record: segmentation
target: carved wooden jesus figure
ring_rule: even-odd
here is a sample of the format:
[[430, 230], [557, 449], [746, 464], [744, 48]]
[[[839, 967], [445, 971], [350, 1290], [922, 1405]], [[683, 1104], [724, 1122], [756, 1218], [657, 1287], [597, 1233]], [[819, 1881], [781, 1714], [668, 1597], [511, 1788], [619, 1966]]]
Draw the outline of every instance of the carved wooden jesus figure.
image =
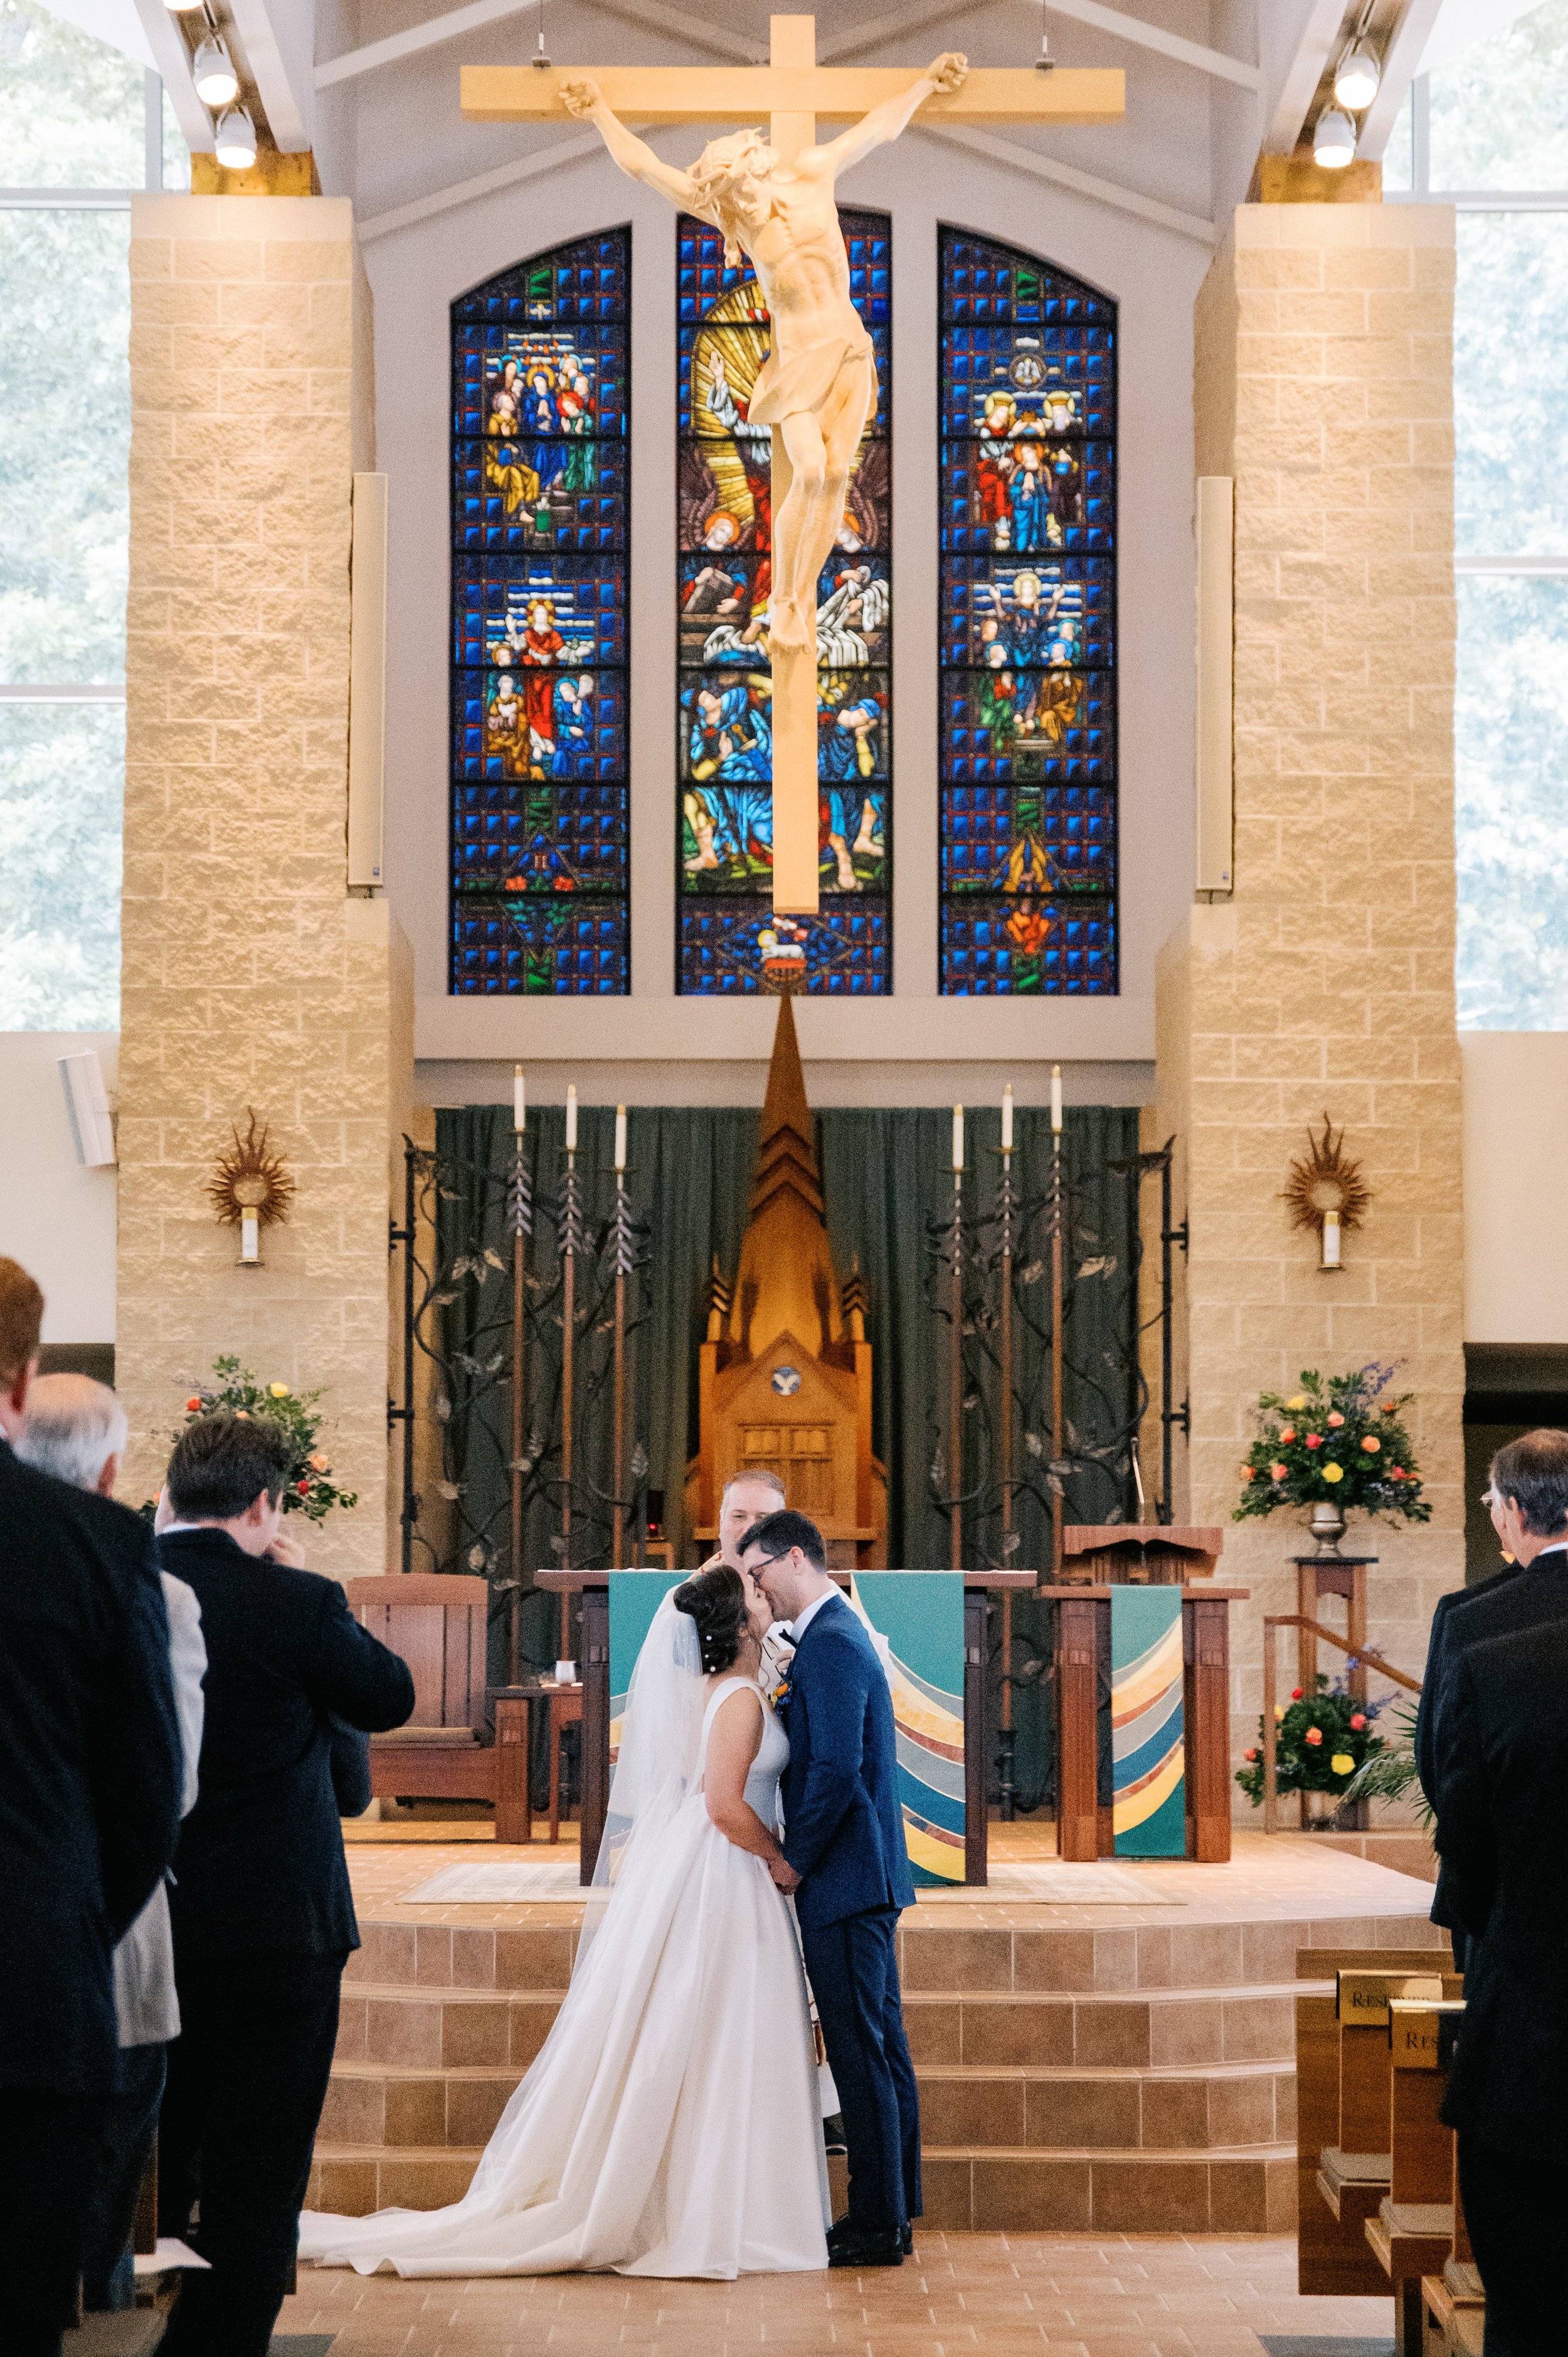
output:
[[591, 79], [564, 82], [561, 98], [573, 117], [594, 122], [619, 168], [724, 232], [727, 263], [743, 252], [753, 264], [772, 323], [772, 350], [755, 382], [748, 421], [777, 428], [789, 468], [789, 490], [775, 502], [770, 644], [778, 651], [816, 650], [816, 586], [842, 524], [849, 475], [864, 432], [875, 415], [877, 388], [872, 342], [851, 301], [847, 256], [832, 193], [837, 175], [901, 134], [927, 98], [961, 88], [969, 69], [964, 56], [947, 52], [903, 93], [874, 108], [836, 139], [785, 158], [754, 128], [711, 142], [688, 172], [668, 165], [620, 122]]

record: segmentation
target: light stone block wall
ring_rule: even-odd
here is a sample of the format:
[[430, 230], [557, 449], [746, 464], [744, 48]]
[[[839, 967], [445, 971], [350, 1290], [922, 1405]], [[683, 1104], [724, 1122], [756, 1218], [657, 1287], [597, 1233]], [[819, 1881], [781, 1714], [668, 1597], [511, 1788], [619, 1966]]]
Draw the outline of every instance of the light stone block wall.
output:
[[[1191, 1396], [1192, 1435], [1177, 1520], [1228, 1524], [1222, 1574], [1252, 1591], [1234, 1615], [1233, 1727], [1238, 1749], [1252, 1741], [1259, 1710], [1262, 1615], [1294, 1611], [1293, 1554], [1307, 1544], [1287, 1516], [1230, 1523], [1258, 1391], [1294, 1391], [1299, 1372], [1400, 1360], [1399, 1387], [1414, 1393], [1412, 1433], [1434, 1515], [1427, 1526], [1351, 1525], [1380, 1558], [1371, 1575], [1370, 1641], [1397, 1665], [1419, 1675], [1436, 1597], [1463, 1579], [1461, 1100], [1454, 993], [1452, 314], [1455, 225], [1446, 207], [1243, 206], [1198, 298], [1196, 471], [1236, 479], [1235, 891], [1231, 899], [1197, 906], [1162, 953], [1158, 990], [1159, 1122], [1177, 1134], [1191, 1242], [1177, 1327]], [[1344, 1130], [1374, 1198], [1365, 1228], [1346, 1237], [1343, 1273], [1320, 1275], [1315, 1237], [1291, 1227], [1281, 1189], [1326, 1110]], [[1282, 1668], [1294, 1669], [1294, 1632], [1282, 1632]]]
[[[338, 1481], [360, 1493], [358, 1509], [305, 1534], [312, 1565], [338, 1575], [383, 1569], [386, 1542], [389, 1167], [408, 1088], [409, 1018], [398, 1013], [386, 904], [346, 896], [345, 837], [349, 609], [353, 236], [349, 202], [312, 199], [152, 196], [133, 200], [133, 417], [120, 1119], [118, 1374], [132, 1429], [121, 1494], [134, 1503], [156, 1491], [185, 1395], [220, 1351], [235, 1351], [261, 1378], [324, 1389], [325, 1437]], [[298, 1187], [289, 1223], [265, 1232], [262, 1268], [237, 1265], [237, 1232], [218, 1226], [204, 1190], [219, 1154], [252, 1107], [286, 1158]]]

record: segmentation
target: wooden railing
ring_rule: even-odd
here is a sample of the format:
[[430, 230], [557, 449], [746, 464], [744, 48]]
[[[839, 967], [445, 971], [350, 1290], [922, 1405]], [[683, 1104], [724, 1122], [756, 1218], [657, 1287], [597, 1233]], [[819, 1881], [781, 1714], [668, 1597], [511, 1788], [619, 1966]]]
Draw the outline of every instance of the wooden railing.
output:
[[1372, 1669], [1396, 1684], [1419, 1695], [1422, 1684], [1387, 1663], [1380, 1655], [1365, 1646], [1352, 1647], [1346, 1639], [1315, 1620], [1304, 1615], [1265, 1616], [1262, 1623], [1263, 1663], [1262, 1749], [1264, 1832], [1272, 1835], [1279, 1829], [1276, 1755], [1277, 1629], [1285, 1628], [1305, 1631], [1333, 1645], [1357, 1665]]

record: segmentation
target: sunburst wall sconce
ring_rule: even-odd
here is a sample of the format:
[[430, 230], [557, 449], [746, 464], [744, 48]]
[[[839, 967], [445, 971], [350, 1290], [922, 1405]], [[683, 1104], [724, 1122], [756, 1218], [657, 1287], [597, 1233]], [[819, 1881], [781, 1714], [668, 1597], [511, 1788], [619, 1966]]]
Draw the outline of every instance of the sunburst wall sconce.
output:
[[261, 1263], [260, 1230], [286, 1222], [296, 1186], [281, 1155], [268, 1151], [268, 1132], [264, 1127], [258, 1139], [254, 1114], [248, 1108], [248, 1130], [243, 1142], [234, 1128], [232, 1148], [220, 1155], [207, 1191], [215, 1204], [219, 1222], [241, 1228], [240, 1265], [255, 1265]]
[[1319, 1272], [1336, 1272], [1342, 1266], [1341, 1243], [1343, 1232], [1359, 1227], [1372, 1198], [1360, 1175], [1360, 1164], [1343, 1155], [1343, 1129], [1336, 1133], [1326, 1112], [1324, 1131], [1320, 1139], [1308, 1128], [1309, 1155], [1291, 1162], [1290, 1180], [1282, 1199], [1290, 1205], [1294, 1226], [1317, 1231], [1320, 1245]]

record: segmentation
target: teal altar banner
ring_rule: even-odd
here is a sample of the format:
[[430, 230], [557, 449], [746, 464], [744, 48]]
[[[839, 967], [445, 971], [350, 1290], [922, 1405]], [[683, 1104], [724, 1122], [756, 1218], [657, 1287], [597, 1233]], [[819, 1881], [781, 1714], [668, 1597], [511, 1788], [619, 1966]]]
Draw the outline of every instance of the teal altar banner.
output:
[[609, 1757], [612, 1767], [619, 1754], [621, 1723], [634, 1664], [663, 1598], [690, 1577], [687, 1573], [660, 1570], [613, 1570], [608, 1576], [609, 1664]]
[[886, 1670], [893, 1696], [900, 1796], [912, 1876], [917, 1885], [961, 1884], [965, 1881], [964, 1582], [961, 1572], [857, 1571], [852, 1578], [851, 1602], [874, 1637]]
[[1112, 1814], [1114, 1855], [1130, 1857], [1185, 1857], [1186, 1849], [1182, 1588], [1167, 1586], [1112, 1587], [1110, 1601], [1112, 1750]]

